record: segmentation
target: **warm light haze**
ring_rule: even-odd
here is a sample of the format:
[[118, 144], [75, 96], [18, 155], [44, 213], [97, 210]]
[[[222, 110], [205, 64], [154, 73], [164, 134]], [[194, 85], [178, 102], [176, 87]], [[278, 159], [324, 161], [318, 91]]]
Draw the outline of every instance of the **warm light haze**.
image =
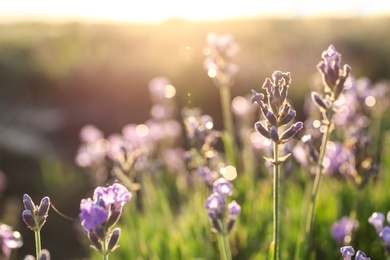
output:
[[67, 21], [71, 20], [84, 21], [137, 22], [156, 22], [175, 18], [193, 20], [211, 20], [229, 18], [258, 17], [286, 18], [309, 17], [367, 17], [390, 14], [390, 1], [374, 0], [346, 0], [342, 1], [336, 0], [321, 1], [303, 0], [284, 0], [278, 1], [252, 0], [232, 1], [212, 0], [199, 0], [195, 1], [171, 0], [160, 1], [152, 0], [139, 1], [123, 0], [101, 1], [84, 0], [76, 1], [15, 0], [2, 3], [0, 11], [0, 21], [3, 22], [48, 20], [53, 21]]

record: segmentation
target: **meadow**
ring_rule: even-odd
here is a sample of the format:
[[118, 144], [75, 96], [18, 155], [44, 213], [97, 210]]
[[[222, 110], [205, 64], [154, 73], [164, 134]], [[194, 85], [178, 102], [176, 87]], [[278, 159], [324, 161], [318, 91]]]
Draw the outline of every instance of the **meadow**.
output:
[[[0, 220], [21, 234], [24, 245], [12, 251], [11, 259], [21, 259], [36, 252], [34, 224], [26, 225], [21, 213], [32, 208], [25, 193], [37, 204], [46, 195], [54, 207], [37, 216], [47, 219], [41, 231], [41, 246], [49, 251], [52, 259], [103, 259], [101, 254], [89, 246], [107, 246], [100, 237], [89, 239], [79, 219], [81, 199], [92, 198], [95, 188], [120, 183], [132, 194], [122, 201], [119, 221], [114, 224], [121, 229], [117, 249], [108, 255], [110, 259], [342, 259], [340, 247], [350, 245], [375, 260], [389, 258], [390, 241], [383, 240], [382, 226], [373, 226], [373, 212], [387, 214], [390, 210], [388, 190], [390, 186], [389, 115], [390, 58], [388, 18], [366, 19], [327, 19], [277, 20], [258, 19], [199, 22], [171, 20], [158, 24], [47, 24], [37, 23], [0, 25], [0, 174]], [[337, 62], [330, 62], [324, 71], [317, 68], [324, 51], [334, 58], [331, 44], [342, 57], [336, 76], [330, 73]], [[288, 84], [288, 96], [276, 105], [270, 101], [281, 99], [274, 87], [280, 85], [282, 93]], [[225, 197], [210, 197], [221, 184], [220, 177], [224, 180], [221, 190]], [[117, 235], [106, 223], [104, 238]], [[275, 188], [278, 192], [279, 215], [275, 217]], [[277, 232], [280, 250], [271, 248]], [[313, 199], [315, 204], [312, 220], [307, 220]], [[215, 209], [212, 202], [223, 203], [222, 208]], [[279, 176], [280, 187], [276, 188], [274, 176]], [[281, 254], [272, 258], [273, 249]], [[318, 182], [318, 194], [312, 195]], [[304, 228], [310, 223], [309, 235]], [[107, 214], [113, 215], [114, 205]], [[275, 218], [279, 229], [275, 231]]]

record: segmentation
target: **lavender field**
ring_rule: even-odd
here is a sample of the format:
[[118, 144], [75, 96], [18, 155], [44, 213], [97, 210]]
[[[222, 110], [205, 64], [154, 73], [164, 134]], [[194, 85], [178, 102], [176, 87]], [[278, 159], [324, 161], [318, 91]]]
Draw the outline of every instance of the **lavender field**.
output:
[[60, 24], [26, 23], [0, 25], [0, 215], [0, 259], [254, 259], [390, 259], [390, 177], [389, 123], [390, 77], [389, 18], [363, 19], [313, 19], [279, 20], [257, 19], [198, 22], [171, 20], [156, 24], [90, 24], [72, 23]]

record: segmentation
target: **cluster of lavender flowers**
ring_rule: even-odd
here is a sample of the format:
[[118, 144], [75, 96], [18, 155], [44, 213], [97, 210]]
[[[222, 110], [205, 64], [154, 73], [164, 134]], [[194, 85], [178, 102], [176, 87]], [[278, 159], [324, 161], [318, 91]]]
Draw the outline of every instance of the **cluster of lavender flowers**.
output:
[[112, 229], [119, 219], [121, 215], [124, 204], [131, 200], [132, 195], [124, 186], [118, 183], [116, 183], [108, 187], [97, 187], [94, 192], [93, 199], [88, 198], [81, 201], [79, 218], [82, 220], [81, 224], [88, 233], [88, 237], [96, 250], [104, 256], [106, 256], [117, 248], [117, 242], [118, 244], [121, 229], [119, 228]]
[[238, 71], [238, 66], [232, 62], [232, 58], [234, 58], [241, 48], [239, 46], [234, 40], [231, 34], [220, 35], [212, 32], [207, 35], [206, 41], [207, 45], [204, 51], [207, 57], [204, 63], [204, 67], [206, 70], [209, 77], [213, 79], [216, 86], [227, 86], [231, 87], [233, 85], [235, 77]]
[[368, 221], [375, 229], [381, 241], [384, 246], [385, 252], [387, 256], [390, 256], [390, 210], [387, 214], [387, 218], [386, 218], [389, 225], [385, 226], [384, 227], [385, 218], [384, 214], [379, 212], [375, 212], [369, 217]]
[[223, 178], [220, 178], [214, 182], [213, 187], [213, 192], [207, 199], [204, 207], [208, 210], [208, 214], [212, 227], [213, 231], [220, 234], [225, 235], [230, 232], [233, 227], [236, 220], [241, 211], [240, 205], [234, 200], [227, 204], [227, 198], [233, 194], [233, 186], [230, 182]]
[[262, 87], [267, 90], [268, 104], [263, 101], [264, 95], [253, 90], [252, 91], [252, 102], [258, 105], [264, 117], [263, 124], [258, 121], [255, 125], [256, 130], [266, 138], [269, 139], [278, 144], [283, 144], [290, 140], [303, 126], [303, 122], [298, 122], [293, 124], [281, 133], [277, 133], [279, 129], [284, 127], [290, 123], [296, 117], [296, 111], [291, 108], [291, 106], [287, 100], [288, 89], [291, 82], [291, 77], [289, 73], [285, 73], [278, 71], [276, 71], [272, 74], [273, 82], [267, 78]]
[[14, 229], [10, 226], [2, 223], [0, 223], [0, 259], [8, 260], [10, 258], [12, 250], [16, 249], [21, 247], [23, 243], [22, 238], [19, 232], [12, 230]]
[[[350, 246], [345, 246], [340, 248], [340, 251], [344, 260], [351, 260], [353, 255], [355, 254], [355, 250]], [[357, 251], [355, 258], [355, 260], [368, 260], [372, 259], [370, 258], [363, 252], [359, 250], [360, 251]]]

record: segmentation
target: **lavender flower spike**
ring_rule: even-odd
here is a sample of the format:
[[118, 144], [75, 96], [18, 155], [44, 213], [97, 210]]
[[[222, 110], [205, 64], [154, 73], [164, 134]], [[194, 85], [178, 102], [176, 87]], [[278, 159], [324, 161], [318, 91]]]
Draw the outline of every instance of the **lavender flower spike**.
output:
[[378, 234], [381, 230], [382, 230], [385, 218], [384, 214], [379, 212], [375, 212], [369, 217], [368, 221], [370, 224], [374, 226]]
[[233, 191], [233, 185], [227, 180], [223, 178], [219, 178], [219, 179], [215, 181], [213, 185], [214, 187], [213, 191], [217, 193], [223, 197], [230, 196], [232, 195]]
[[371, 258], [369, 257], [363, 252], [359, 250], [356, 255], [355, 260], [370, 260]]
[[353, 255], [355, 254], [355, 251], [352, 246], [344, 246], [340, 248], [340, 251], [344, 260], [351, 260]]

